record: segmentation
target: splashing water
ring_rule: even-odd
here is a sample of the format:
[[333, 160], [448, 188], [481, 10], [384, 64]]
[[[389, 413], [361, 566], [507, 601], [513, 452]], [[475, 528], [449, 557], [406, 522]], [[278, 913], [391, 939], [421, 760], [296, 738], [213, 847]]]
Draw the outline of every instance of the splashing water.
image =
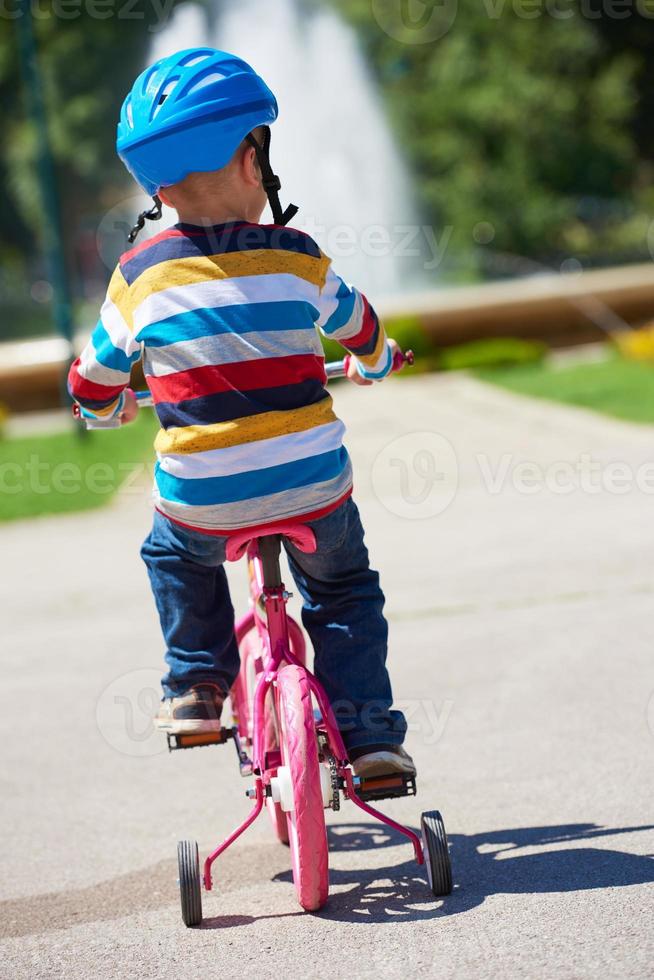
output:
[[[193, 4], [179, 6], [169, 24], [154, 41], [149, 56], [150, 61], [184, 48], [207, 44], [238, 54], [253, 65], [275, 92], [281, 113], [274, 125], [271, 152], [272, 166], [282, 179], [281, 203], [296, 203], [301, 210], [291, 224], [310, 233], [333, 259], [335, 268], [345, 278], [376, 296], [394, 294], [415, 283], [420, 259], [399, 256], [410, 227], [417, 227], [408, 176], [392, 137], [379, 100], [353, 31], [328, 7], [304, 4], [301, 0], [213, 0], [209, 11]], [[271, 220], [267, 212], [262, 220]]]

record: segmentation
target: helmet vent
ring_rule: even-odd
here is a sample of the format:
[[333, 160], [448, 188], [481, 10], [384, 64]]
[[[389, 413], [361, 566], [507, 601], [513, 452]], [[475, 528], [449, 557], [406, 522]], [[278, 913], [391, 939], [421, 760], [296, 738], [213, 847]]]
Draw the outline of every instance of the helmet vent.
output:
[[179, 76], [168, 80], [160, 92], [156, 104], [153, 108], [151, 119], [154, 119], [160, 110], [163, 104], [179, 82]]
[[211, 58], [211, 54], [204, 52], [206, 53], [195, 54], [191, 57], [180, 62], [184, 67], [189, 67], [200, 63]]
[[210, 73], [194, 82], [184, 93], [186, 95], [190, 94], [228, 76], [223, 72], [213, 69]]

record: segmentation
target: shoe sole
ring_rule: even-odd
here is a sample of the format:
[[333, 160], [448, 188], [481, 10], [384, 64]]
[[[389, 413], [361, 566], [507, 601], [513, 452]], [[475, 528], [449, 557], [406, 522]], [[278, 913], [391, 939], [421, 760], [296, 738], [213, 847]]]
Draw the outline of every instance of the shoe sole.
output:
[[222, 727], [221, 720], [193, 719], [170, 719], [172, 720], [154, 718], [154, 722], [157, 729], [167, 734], [207, 734], [220, 731]]
[[361, 770], [356, 769], [356, 764], [353, 765], [355, 775], [364, 780], [384, 776], [393, 776], [402, 775], [416, 777], [416, 769], [410, 768], [392, 766], [381, 761], [366, 766]]

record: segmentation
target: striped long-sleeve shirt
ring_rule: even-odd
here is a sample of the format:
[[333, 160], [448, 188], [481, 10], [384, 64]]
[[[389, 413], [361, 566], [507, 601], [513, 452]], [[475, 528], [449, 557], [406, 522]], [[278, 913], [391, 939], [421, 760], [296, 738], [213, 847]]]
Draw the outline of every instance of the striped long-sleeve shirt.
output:
[[344, 425], [336, 416], [326, 386], [324, 359], [316, 327], [352, 352], [362, 376], [379, 380], [390, 371], [392, 360], [384, 331], [365, 297], [334, 274], [329, 260], [310, 237], [296, 230], [274, 226], [234, 223], [206, 228], [179, 223], [123, 255], [113, 275], [99, 321], [86, 347], [69, 373], [69, 392], [88, 414], [106, 417], [120, 412], [132, 365], [141, 358], [161, 427], [156, 439], [155, 506], [172, 520], [217, 534], [281, 521], [311, 519], [330, 512], [352, 492], [351, 464], [343, 444]]

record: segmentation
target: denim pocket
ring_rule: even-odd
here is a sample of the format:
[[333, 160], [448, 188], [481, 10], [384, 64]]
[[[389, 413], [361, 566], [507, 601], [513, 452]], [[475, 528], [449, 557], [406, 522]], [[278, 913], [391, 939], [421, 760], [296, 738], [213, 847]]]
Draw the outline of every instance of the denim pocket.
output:
[[354, 502], [350, 498], [325, 517], [309, 523], [316, 536], [317, 552], [327, 554], [341, 549], [347, 538], [353, 516], [359, 517]]

